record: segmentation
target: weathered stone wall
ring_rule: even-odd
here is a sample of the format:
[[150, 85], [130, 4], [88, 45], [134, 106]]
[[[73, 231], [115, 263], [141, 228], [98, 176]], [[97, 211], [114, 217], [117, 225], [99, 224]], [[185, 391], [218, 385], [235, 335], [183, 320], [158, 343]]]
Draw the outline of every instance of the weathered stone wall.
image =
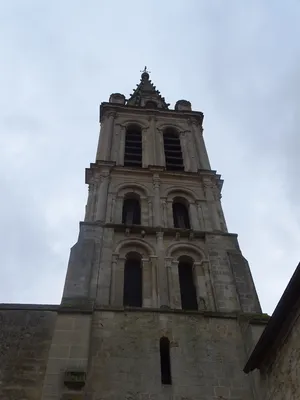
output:
[[[236, 319], [223, 317], [216, 318], [184, 313], [132, 312], [101, 311], [94, 313], [93, 318], [88, 379], [86, 389], [91, 399], [95, 400], [106, 399], [122, 400], [127, 399], [188, 399], [199, 400], [224, 399], [253, 400], [249, 378], [242, 371], [245, 360], [245, 351], [240, 327]], [[171, 342], [171, 363], [172, 385], [162, 385], [160, 367], [159, 341], [162, 336], [167, 336]]]
[[272, 359], [267, 362], [265, 367], [261, 373], [261, 385], [263, 394], [262, 398], [265, 400], [295, 400], [300, 399], [300, 309], [295, 316], [295, 320], [290, 330], [284, 337], [275, 354], [272, 355]]
[[16, 306], [10, 305], [9, 308], [0, 306], [0, 400], [40, 400], [50, 344], [56, 319], [56, 311], [45, 311], [45, 307], [41, 306], [39, 308], [35, 306], [21, 309], [10, 309]]

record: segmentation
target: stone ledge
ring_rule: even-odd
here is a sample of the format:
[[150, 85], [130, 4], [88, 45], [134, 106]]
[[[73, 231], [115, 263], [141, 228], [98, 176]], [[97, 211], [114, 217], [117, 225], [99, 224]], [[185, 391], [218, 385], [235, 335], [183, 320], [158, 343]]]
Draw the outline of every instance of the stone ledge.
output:
[[219, 230], [209, 231], [202, 231], [190, 229], [169, 228], [161, 227], [157, 226], [157, 227], [141, 225], [128, 225], [117, 223], [105, 223], [97, 221], [80, 221], [80, 226], [100, 226], [104, 228], [108, 228], [113, 229], [117, 232], [125, 232], [127, 228], [131, 231], [128, 233], [137, 233], [141, 234], [144, 230], [146, 235], [152, 235], [158, 232], [162, 232], [168, 236], [176, 236], [177, 232], [181, 237], [187, 237], [194, 236], [190, 240], [202, 238], [204, 239], [207, 236], [224, 236], [235, 237], [239, 236], [235, 233], [223, 232]]
[[259, 323], [266, 324], [269, 318], [266, 314], [258, 314], [256, 315], [252, 313], [234, 312], [210, 311], [206, 310], [206, 311], [197, 310], [199, 311], [190, 311], [178, 309], [164, 308], [145, 308], [129, 307], [125, 307], [99, 306], [95, 305], [94, 311], [121, 312], [126, 313], [130, 312], [134, 313], [137, 312], [150, 313], [171, 314], [190, 315], [217, 318], [243, 319], [248, 321], [251, 323]]
[[26, 310], [35, 311], [58, 311], [58, 310], [60, 306], [58, 305], [38, 304], [29, 304], [9, 303], [0, 303], [0, 310], [14, 310], [23, 311], [21, 310], [28, 311]]

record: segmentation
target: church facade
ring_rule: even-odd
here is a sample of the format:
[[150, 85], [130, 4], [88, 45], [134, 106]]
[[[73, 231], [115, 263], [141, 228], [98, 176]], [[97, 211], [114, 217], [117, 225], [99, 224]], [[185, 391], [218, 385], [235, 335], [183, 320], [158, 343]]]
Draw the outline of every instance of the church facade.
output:
[[66, 400], [139, 399], [255, 400], [260, 398], [256, 376], [243, 374], [243, 368], [252, 349], [265, 326], [266, 318], [262, 313], [248, 263], [240, 250], [236, 234], [228, 232], [221, 204], [222, 178], [211, 168], [203, 137], [203, 113], [192, 109], [189, 101], [179, 100], [172, 110], [154, 85], [146, 68], [133, 94], [127, 100], [123, 94], [115, 93], [100, 106], [101, 129], [95, 162], [86, 170], [86, 182], [89, 189], [84, 222], [80, 223], [78, 242], [72, 247], [61, 304], [57, 306], [19, 305], [3, 305], [0, 309], [2, 346], [0, 354], [0, 399], [47, 400], [62, 399]]

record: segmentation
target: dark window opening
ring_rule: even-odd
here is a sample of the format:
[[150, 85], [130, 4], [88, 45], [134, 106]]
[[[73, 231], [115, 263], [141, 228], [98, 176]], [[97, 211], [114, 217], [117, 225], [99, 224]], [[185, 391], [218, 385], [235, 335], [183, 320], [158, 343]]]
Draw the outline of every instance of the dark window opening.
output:
[[125, 143], [124, 166], [137, 167], [142, 167], [142, 136], [140, 128], [136, 127], [130, 127], [132, 128], [128, 128], [126, 132]]
[[170, 354], [170, 342], [168, 338], [164, 337], [160, 339], [160, 352], [161, 372], [161, 380], [162, 384], [166, 384], [169, 385], [172, 383], [171, 380], [171, 375]]
[[180, 140], [179, 136], [174, 132], [171, 130], [166, 130], [163, 135], [164, 141], [164, 148], [166, 165], [166, 169], [169, 170], [177, 170], [181, 171], [184, 170], [183, 160], [181, 147]]
[[187, 207], [183, 204], [179, 202], [174, 202], [172, 206], [173, 210], [173, 215], [174, 227], [177, 228], [186, 229], [190, 229], [190, 226], [189, 215]]
[[157, 108], [157, 103], [153, 101], [147, 101], [145, 105], [146, 108], [150, 108], [153, 109]]
[[135, 224], [136, 225], [140, 225], [141, 223], [141, 212], [139, 199], [133, 198], [126, 198], [128, 199], [124, 199], [122, 215], [122, 223], [127, 225], [131, 225]]
[[179, 277], [181, 300], [182, 309], [187, 310], [196, 310], [198, 309], [196, 289], [194, 282], [193, 273], [193, 267], [192, 262], [186, 262], [180, 261], [178, 267]]
[[126, 260], [124, 270], [124, 284], [123, 301], [123, 305], [126, 306], [138, 307], [142, 307], [142, 276], [141, 259], [137, 257], [129, 256]]

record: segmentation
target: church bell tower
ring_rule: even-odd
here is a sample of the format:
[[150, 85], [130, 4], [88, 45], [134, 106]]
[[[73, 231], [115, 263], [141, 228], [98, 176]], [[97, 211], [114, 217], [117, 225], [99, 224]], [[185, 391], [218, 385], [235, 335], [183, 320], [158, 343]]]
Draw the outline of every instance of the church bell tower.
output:
[[86, 171], [86, 182], [89, 189], [84, 221], [80, 223], [79, 239], [71, 251], [65, 284], [49, 355], [42, 400], [65, 399], [115, 400], [194, 399], [200, 400], [219, 399], [253, 400], [257, 398], [255, 380], [243, 374], [242, 370], [250, 348], [256, 339], [257, 326], [261, 310], [248, 264], [240, 250], [236, 234], [228, 232], [221, 204], [222, 178], [211, 168], [203, 137], [203, 112], [193, 111], [190, 101], [180, 99], [172, 109], [150, 79], [149, 73], [145, 67], [138, 85], [127, 100], [123, 94], [115, 93], [100, 106], [100, 136], [95, 160]]

